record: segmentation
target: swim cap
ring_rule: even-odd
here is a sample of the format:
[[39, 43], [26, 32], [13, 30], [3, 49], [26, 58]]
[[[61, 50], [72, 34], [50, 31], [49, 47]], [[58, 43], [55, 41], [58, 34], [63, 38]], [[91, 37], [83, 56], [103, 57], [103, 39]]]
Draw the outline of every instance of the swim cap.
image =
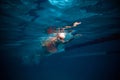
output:
[[64, 39], [66, 35], [65, 33], [58, 33], [59, 37]]

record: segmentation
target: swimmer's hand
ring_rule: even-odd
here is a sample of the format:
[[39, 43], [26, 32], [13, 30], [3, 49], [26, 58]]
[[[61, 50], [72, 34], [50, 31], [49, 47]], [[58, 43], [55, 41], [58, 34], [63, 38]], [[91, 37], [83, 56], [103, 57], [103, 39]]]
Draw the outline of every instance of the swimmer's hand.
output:
[[74, 22], [72, 26], [66, 26], [62, 29], [66, 29], [76, 27], [82, 23], [80, 22]]
[[81, 22], [75, 22], [74, 24], [73, 22], [73, 27], [75, 27], [81, 24]]

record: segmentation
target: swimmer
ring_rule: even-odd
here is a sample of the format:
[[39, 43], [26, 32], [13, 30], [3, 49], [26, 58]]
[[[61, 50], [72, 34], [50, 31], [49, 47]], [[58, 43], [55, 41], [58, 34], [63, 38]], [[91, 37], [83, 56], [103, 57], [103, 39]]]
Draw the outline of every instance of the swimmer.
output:
[[[67, 32], [66, 34], [65, 30], [71, 28], [76, 27], [82, 23], [80, 22], [74, 22], [72, 26], [66, 26], [62, 28], [58, 28], [58, 34], [57, 32], [58, 41], [59, 39], [62, 43], [66, 43], [65, 38], [67, 36]], [[83, 36], [80, 34], [76, 34], [74, 37], [74, 38], [78, 36]], [[68, 32], [72, 34], [72, 32], [74, 31], [71, 30], [71, 31]], [[67, 42], [68, 42], [68, 41], [67, 40]]]
[[[81, 34], [77, 34], [73, 36], [73, 37], [68, 40], [65, 40], [66, 37], [68, 33], [69, 33], [71, 36], [73, 31], [69, 31], [65, 30], [71, 28], [76, 27], [80, 24], [82, 23], [80, 22], [74, 22], [72, 26], [66, 26], [62, 28], [57, 28], [56, 30], [52, 30], [52, 28], [49, 29], [51, 30], [48, 30], [50, 34], [57, 34], [55, 36], [51, 37], [44, 42], [43, 41], [42, 46], [46, 47], [48, 52], [53, 53], [57, 52], [57, 44], [60, 43], [64, 44], [69, 42], [78, 36], [81, 36]], [[55, 32], [52, 32], [53, 31]]]

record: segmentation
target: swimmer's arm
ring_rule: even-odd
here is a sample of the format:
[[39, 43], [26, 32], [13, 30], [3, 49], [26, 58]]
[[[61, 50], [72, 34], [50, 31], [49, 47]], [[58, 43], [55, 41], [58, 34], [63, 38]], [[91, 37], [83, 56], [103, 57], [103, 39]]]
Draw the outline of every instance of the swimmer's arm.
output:
[[80, 22], [74, 22], [72, 26], [65, 26], [64, 29], [66, 29], [76, 27], [82, 23]]
[[81, 22], [74, 22], [73, 25], [73, 27], [75, 27], [81, 24]]

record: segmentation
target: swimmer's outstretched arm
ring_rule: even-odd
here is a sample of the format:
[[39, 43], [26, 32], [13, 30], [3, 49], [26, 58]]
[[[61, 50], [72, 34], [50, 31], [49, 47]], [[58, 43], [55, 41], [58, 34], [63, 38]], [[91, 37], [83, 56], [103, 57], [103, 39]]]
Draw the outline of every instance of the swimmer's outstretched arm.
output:
[[73, 27], [75, 27], [81, 24], [81, 22], [74, 22], [73, 25]]
[[76, 27], [82, 23], [80, 22], [74, 22], [72, 26], [65, 26], [64, 29], [66, 29]]

